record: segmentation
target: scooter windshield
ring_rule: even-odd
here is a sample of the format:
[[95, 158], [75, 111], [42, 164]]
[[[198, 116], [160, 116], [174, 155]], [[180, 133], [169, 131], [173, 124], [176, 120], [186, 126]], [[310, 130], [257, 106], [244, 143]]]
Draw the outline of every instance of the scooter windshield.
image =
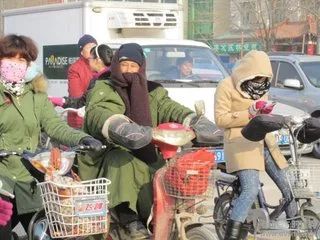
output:
[[181, 124], [173, 123], [167, 123], [160, 125], [153, 130], [153, 140], [168, 144], [175, 146], [182, 146], [186, 144], [195, 138], [195, 134], [192, 129], [186, 127]]
[[[49, 151], [45, 151], [47, 152], [42, 152], [34, 156], [30, 161], [35, 168], [39, 171], [43, 173], [47, 173], [46, 172], [50, 166], [50, 162], [51, 152]], [[64, 175], [69, 172], [73, 164], [75, 155], [75, 152], [71, 151], [69, 152], [62, 152], [61, 155], [59, 170], [57, 171], [59, 176], [60, 175]]]

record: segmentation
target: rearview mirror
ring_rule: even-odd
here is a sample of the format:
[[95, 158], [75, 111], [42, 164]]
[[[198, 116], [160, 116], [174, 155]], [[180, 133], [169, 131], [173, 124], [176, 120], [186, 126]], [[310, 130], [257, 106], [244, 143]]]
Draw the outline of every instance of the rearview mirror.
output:
[[166, 55], [167, 58], [184, 58], [186, 56], [185, 52], [167, 52]]
[[303, 85], [301, 85], [300, 81], [296, 79], [285, 79], [284, 82], [284, 86], [290, 88], [299, 89], [299, 90], [303, 88]]

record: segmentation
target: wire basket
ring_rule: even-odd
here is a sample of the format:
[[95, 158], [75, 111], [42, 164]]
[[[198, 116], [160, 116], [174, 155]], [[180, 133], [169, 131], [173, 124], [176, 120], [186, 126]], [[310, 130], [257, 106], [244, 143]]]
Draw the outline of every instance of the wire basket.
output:
[[108, 232], [109, 225], [108, 214], [108, 194], [107, 187], [110, 183], [110, 180], [103, 178], [93, 180], [78, 182], [74, 182], [66, 184], [61, 184], [50, 181], [39, 183], [41, 191], [41, 195], [49, 226], [51, 238], [60, 238], [81, 236], [90, 235]]
[[286, 172], [288, 180], [294, 196], [297, 198], [309, 198], [314, 197], [319, 195], [320, 191], [320, 163], [303, 162], [303, 165], [289, 167], [287, 171]]
[[205, 150], [200, 150], [188, 153], [176, 158], [171, 160], [167, 165], [163, 178], [163, 182], [165, 190], [167, 194], [176, 198], [192, 199], [199, 198], [208, 198], [213, 196], [213, 169], [215, 165], [214, 163], [215, 157], [213, 153]]

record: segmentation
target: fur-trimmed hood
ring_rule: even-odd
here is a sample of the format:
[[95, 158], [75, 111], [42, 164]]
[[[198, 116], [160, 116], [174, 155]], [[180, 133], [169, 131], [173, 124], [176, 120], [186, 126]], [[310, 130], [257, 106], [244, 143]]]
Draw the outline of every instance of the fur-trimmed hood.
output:
[[36, 76], [33, 80], [26, 84], [31, 84], [31, 89], [36, 93], [46, 93], [48, 88], [48, 84], [46, 79], [45, 78], [43, 74]]

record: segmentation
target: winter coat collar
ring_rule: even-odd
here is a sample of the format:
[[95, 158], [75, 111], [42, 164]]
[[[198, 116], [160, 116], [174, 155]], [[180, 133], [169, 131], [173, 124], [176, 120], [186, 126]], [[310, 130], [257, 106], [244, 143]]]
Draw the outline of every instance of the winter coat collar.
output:
[[[44, 77], [43, 75], [40, 75], [36, 77], [30, 82], [27, 82], [25, 85], [25, 89], [23, 94], [22, 95], [26, 94], [27, 92], [31, 90], [35, 92], [36, 93], [46, 93], [47, 91], [47, 82]], [[0, 85], [0, 90], [1, 92], [5, 92], [9, 94], [10, 94], [4, 87], [1, 83]]]

